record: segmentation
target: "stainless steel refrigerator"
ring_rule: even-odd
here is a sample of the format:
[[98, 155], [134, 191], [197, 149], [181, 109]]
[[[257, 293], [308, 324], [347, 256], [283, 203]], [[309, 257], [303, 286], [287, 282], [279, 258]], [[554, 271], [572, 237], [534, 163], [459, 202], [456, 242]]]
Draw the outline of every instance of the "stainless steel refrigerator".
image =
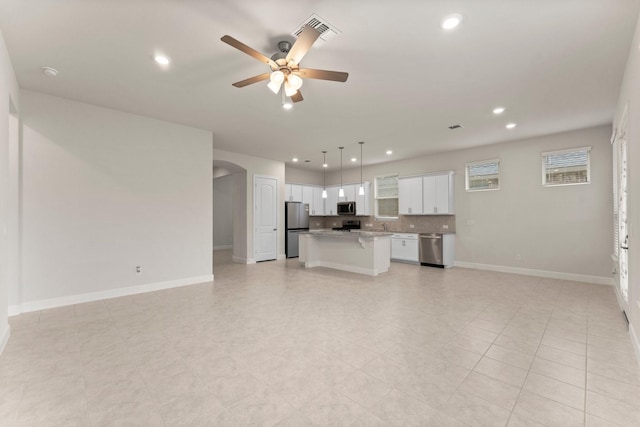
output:
[[309, 205], [298, 202], [285, 202], [285, 228], [286, 232], [285, 241], [285, 252], [287, 258], [299, 257], [299, 233], [305, 231], [309, 231]]

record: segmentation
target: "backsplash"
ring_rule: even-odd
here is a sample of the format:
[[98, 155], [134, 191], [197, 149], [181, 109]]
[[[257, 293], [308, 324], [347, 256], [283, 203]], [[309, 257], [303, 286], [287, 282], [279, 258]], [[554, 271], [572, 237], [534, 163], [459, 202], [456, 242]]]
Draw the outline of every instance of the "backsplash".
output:
[[355, 219], [361, 221], [361, 228], [364, 230], [374, 230], [379, 231], [383, 230], [383, 224], [387, 224], [387, 230], [392, 232], [421, 233], [437, 232], [438, 233], [455, 233], [455, 215], [400, 215], [398, 219], [385, 221], [376, 220], [374, 216], [341, 216], [319, 217], [309, 217], [309, 223], [310, 229], [328, 229], [341, 226], [343, 220], [351, 220]]

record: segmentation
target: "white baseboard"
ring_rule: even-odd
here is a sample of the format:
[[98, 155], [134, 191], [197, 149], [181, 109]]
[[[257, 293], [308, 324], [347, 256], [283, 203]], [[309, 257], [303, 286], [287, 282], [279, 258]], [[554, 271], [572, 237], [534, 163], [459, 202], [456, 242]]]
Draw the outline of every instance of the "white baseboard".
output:
[[282, 253], [284, 254], [280, 254], [277, 256], [277, 260], [285, 260], [286, 258], [286, 254]]
[[639, 366], [640, 364], [640, 340], [631, 323], [629, 325], [629, 332], [631, 339], [632, 344]]
[[249, 259], [241, 257], [234, 256], [233, 255], [232, 260], [234, 263], [247, 264], [254, 264], [257, 262], [253, 259]]
[[18, 306], [10, 306], [9, 311], [12, 315], [52, 308], [82, 303], [113, 298], [155, 291], [213, 281], [214, 277], [213, 274], [162, 282], [159, 282], [102, 291], [35, 301], [25, 302]]
[[4, 331], [0, 337], [0, 355], [2, 354], [8, 342], [10, 335], [10, 326], [11, 325], [7, 324], [4, 327]]
[[221, 246], [213, 246], [213, 251], [224, 250], [234, 249], [232, 245], [223, 245]]
[[491, 265], [459, 261], [455, 261], [455, 266], [457, 267], [493, 271], [525, 275], [566, 280], [590, 283], [604, 285], [613, 285], [613, 280], [611, 277], [607, 277], [588, 275], [549, 271], [496, 265]]

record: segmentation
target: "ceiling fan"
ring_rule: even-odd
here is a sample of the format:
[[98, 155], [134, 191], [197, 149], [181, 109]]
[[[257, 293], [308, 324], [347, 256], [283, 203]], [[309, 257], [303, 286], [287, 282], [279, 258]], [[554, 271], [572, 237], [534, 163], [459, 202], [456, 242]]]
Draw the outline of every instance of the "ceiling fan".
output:
[[258, 75], [232, 84], [234, 86], [240, 88], [269, 79], [268, 87], [277, 94], [283, 85], [285, 94], [294, 102], [299, 102], [303, 100], [300, 90], [303, 78], [307, 78], [343, 82], [347, 81], [348, 73], [334, 71], [300, 68], [300, 62], [321, 33], [311, 26], [306, 26], [292, 45], [287, 41], [278, 42], [279, 51], [270, 58], [228, 35], [221, 37], [222, 41], [264, 63], [270, 67], [271, 72]]

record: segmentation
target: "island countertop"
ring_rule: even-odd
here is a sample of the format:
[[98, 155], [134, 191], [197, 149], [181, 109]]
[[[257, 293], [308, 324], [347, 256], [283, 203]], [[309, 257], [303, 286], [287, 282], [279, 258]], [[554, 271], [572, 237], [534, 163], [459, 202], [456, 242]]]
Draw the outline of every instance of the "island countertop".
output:
[[311, 230], [307, 232], [302, 232], [298, 234], [302, 235], [307, 234], [318, 236], [330, 236], [334, 237], [357, 238], [371, 238], [380, 237], [391, 236], [395, 233], [388, 232], [366, 231], [361, 230], [343, 231], [339, 231], [323, 229], [318, 230]]
[[391, 237], [393, 233], [387, 232], [355, 231], [314, 230], [299, 233], [299, 261], [305, 268], [318, 267], [327, 267], [357, 273], [375, 276], [388, 271], [390, 267], [390, 257]]

